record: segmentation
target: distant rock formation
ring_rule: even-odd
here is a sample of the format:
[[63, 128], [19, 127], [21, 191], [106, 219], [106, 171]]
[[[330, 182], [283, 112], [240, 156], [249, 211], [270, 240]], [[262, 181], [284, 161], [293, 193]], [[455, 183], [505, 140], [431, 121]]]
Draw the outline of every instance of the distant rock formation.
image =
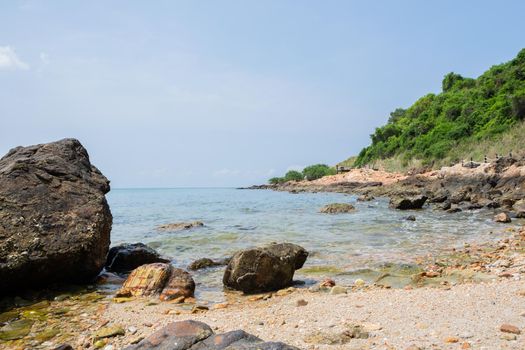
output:
[[110, 190], [109, 182], [96, 167], [91, 164], [86, 150], [77, 139], [64, 139], [60, 141], [26, 147], [17, 147], [9, 151], [0, 161], [0, 294], [15, 292], [22, 288], [39, 288], [52, 283], [61, 282], [90, 282], [103, 268], [109, 247], [112, 216], [104, 195]]

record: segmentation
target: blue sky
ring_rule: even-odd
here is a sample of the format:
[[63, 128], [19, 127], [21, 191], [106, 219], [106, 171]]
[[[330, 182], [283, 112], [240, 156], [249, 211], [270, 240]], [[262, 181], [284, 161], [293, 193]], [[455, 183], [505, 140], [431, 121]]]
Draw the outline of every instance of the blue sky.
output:
[[320, 162], [334, 164], [356, 153], [369, 143], [369, 134], [387, 120], [389, 112], [398, 107], [406, 107], [428, 92], [439, 92], [442, 78], [450, 70], [474, 78], [492, 65], [512, 59], [525, 44], [523, 20], [525, 1], [289, 1], [1, 1], [0, 9], [0, 154], [15, 146], [46, 142], [66, 137], [77, 137], [89, 151], [92, 162], [118, 187], [239, 186], [263, 182], [290, 169]]

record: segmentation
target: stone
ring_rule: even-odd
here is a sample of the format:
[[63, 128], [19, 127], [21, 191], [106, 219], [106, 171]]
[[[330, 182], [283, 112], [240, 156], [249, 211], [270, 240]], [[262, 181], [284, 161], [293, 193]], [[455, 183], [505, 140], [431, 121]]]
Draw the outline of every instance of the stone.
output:
[[446, 338], [445, 339], [445, 343], [457, 343], [459, 342], [459, 338], [457, 337], [448, 337]]
[[130, 244], [126, 243], [110, 248], [106, 261], [105, 268], [107, 271], [123, 273], [121, 272], [128, 272], [142, 265], [147, 264], [160, 262], [165, 263], [169, 262], [169, 260], [161, 257], [155, 250], [142, 243], [138, 243]]
[[500, 331], [506, 333], [519, 334], [517, 335], [521, 334], [521, 332], [519, 328], [513, 325], [507, 324], [502, 324], [500, 327]]
[[390, 203], [390, 207], [395, 209], [402, 210], [421, 209], [425, 203], [427, 199], [427, 197], [423, 195], [415, 197], [407, 197], [391, 198]]
[[303, 248], [297, 245], [289, 243], [273, 243], [268, 245], [256, 248], [245, 249], [235, 253], [225, 270], [223, 277], [223, 284], [229, 288], [249, 293], [272, 291], [287, 287], [292, 284], [294, 272], [302, 267], [308, 256], [308, 252]]
[[357, 287], [362, 287], [366, 285], [366, 282], [362, 279], [357, 279], [354, 281], [354, 285]]
[[406, 221], [416, 221], [416, 217], [414, 215], [410, 215], [404, 218]]
[[28, 335], [34, 322], [33, 320], [25, 319], [19, 319], [21, 320], [14, 321], [0, 328], [0, 340], [6, 341], [20, 339]]
[[1, 285], [0, 294], [9, 294], [25, 288], [41, 288], [52, 283], [71, 282], [80, 283], [91, 282], [103, 268], [109, 247], [112, 216], [105, 195], [110, 189], [109, 182], [96, 167], [91, 164], [86, 149], [76, 139], [65, 139], [55, 142], [11, 149], [0, 161], [0, 253], [0, 281], [10, 281]]
[[71, 345], [67, 344], [64, 344], [60, 345], [54, 348], [53, 350], [73, 350], [73, 347]]
[[506, 212], [501, 212], [503, 213], [500, 213], [495, 216], [494, 217], [494, 221], [500, 223], [509, 223], [511, 222], [511, 218], [510, 217]]
[[337, 285], [330, 289], [330, 293], [328, 294], [335, 295], [342, 294], [346, 294], [347, 292], [347, 288], [341, 286], [337, 286]]
[[320, 288], [331, 288], [336, 285], [336, 283], [333, 279], [327, 278], [323, 280], [319, 285]]
[[308, 302], [307, 301], [303, 299], [298, 299], [300, 300], [297, 300], [295, 304], [299, 307], [308, 305]]
[[355, 207], [353, 205], [346, 203], [335, 203], [327, 205], [320, 209], [320, 213], [336, 214], [345, 213], [349, 213], [355, 211]]
[[514, 334], [504, 333], [506, 334], [503, 334], [499, 337], [503, 340], [512, 341], [517, 339], [517, 336]]
[[200, 221], [196, 221], [192, 222], [172, 223], [157, 226], [156, 230], [160, 231], [176, 231], [187, 230], [195, 228], [204, 226], [204, 223]]
[[171, 264], [159, 263], [143, 265], [132, 271], [120, 289], [117, 293], [117, 297], [142, 296], [158, 295], [162, 301], [172, 300], [181, 297], [187, 298], [193, 296], [195, 288], [195, 284], [193, 279], [189, 273], [181, 269], [175, 268]]
[[181, 297], [188, 298], [186, 297], [191, 297], [194, 295], [195, 287], [195, 283], [193, 279], [189, 273], [181, 269], [172, 267], [170, 276], [165, 285], [161, 293], [160, 298], [163, 301], [175, 299]]
[[218, 266], [224, 266], [228, 264], [230, 259], [228, 258], [216, 261], [213, 260], [208, 258], [202, 258], [196, 260], [191, 263], [188, 267], [189, 270], [197, 270]]
[[99, 340], [112, 337], [125, 335], [125, 330], [121, 326], [115, 325], [116, 326], [103, 327], [97, 330], [93, 335], [93, 339], [95, 340]]

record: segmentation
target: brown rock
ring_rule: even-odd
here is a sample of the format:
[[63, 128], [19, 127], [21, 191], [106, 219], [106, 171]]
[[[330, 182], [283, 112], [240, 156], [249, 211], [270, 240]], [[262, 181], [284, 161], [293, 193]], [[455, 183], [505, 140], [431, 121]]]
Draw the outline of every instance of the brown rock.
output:
[[498, 214], [494, 217], [494, 221], [496, 222], [503, 223], [509, 223], [511, 222], [511, 218], [510, 217], [507, 213], [503, 212]]
[[343, 213], [348, 213], [352, 212], [356, 209], [353, 205], [346, 203], [335, 203], [327, 205], [320, 209], [320, 213], [336, 214]]
[[296, 306], [300, 307], [301, 306], [305, 306], [309, 303], [307, 301], [303, 299], [300, 299], [296, 301]]
[[11, 149], [0, 161], [0, 242], [0, 294], [14, 292], [22, 288], [37, 287], [56, 282], [91, 282], [103, 268], [109, 247], [112, 216], [104, 195], [110, 190], [109, 182], [96, 167], [91, 164], [86, 149], [76, 139], [66, 139], [55, 142]]
[[500, 327], [500, 331], [507, 333], [517, 334], [521, 334], [521, 332], [519, 328], [515, 326], [508, 324], [502, 324]]
[[203, 222], [199, 221], [193, 221], [195, 222], [190, 222], [184, 223], [186, 222], [178, 223], [172, 223], [161, 225], [156, 228], [159, 231], [177, 231], [186, 230], [198, 227], [200, 227], [204, 226]]
[[181, 297], [193, 297], [195, 289], [195, 284], [193, 279], [189, 273], [181, 269], [176, 268], [172, 268], [170, 276], [161, 293], [160, 299], [164, 301], [173, 299]]

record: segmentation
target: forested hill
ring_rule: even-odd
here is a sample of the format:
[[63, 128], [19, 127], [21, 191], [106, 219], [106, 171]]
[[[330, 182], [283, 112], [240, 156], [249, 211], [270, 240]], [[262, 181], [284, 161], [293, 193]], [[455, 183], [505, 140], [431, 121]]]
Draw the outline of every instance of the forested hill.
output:
[[[496, 140], [516, 128], [523, 129], [523, 121], [525, 117], [525, 49], [521, 49], [517, 57], [509, 62], [492, 67], [476, 79], [467, 78], [455, 73], [450, 73], [445, 76], [442, 83], [442, 92], [438, 94], [429, 94], [419, 99], [407, 109], [398, 108], [390, 114], [387, 124], [376, 129], [371, 136], [372, 144], [361, 151], [353, 165], [361, 166], [394, 157], [405, 164], [415, 159], [420, 160], [423, 165], [451, 156], [451, 153], [460, 149], [470, 149], [476, 145]], [[525, 135], [519, 136], [525, 142]]]

